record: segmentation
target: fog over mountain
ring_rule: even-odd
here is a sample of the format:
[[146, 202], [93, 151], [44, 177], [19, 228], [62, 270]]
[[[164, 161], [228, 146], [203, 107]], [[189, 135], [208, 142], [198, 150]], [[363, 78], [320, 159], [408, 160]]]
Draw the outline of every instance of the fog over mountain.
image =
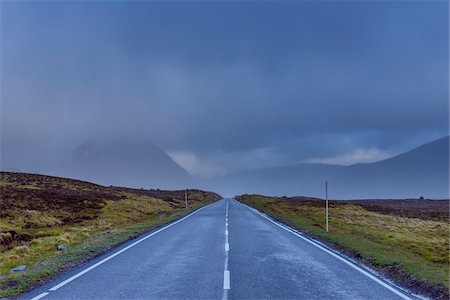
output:
[[109, 185], [133, 187], [160, 188], [165, 189], [186, 188], [194, 185], [194, 182], [188, 173], [171, 159], [166, 152], [147, 139], [142, 140], [138, 139], [124, 138], [101, 143], [95, 142], [87, 142], [75, 149], [68, 161], [62, 161], [59, 173], [69, 177], [78, 178]]
[[57, 162], [52, 163], [41, 161], [36, 157], [36, 162], [31, 169], [26, 165], [17, 165], [11, 170], [17, 170], [85, 180], [105, 185], [110, 185], [143, 188], [180, 189], [197, 186], [195, 182], [186, 171], [173, 161], [167, 153], [148, 139], [130, 138], [123, 137], [115, 139], [86, 142], [69, 152], [66, 157]]
[[289, 166], [242, 171], [211, 179], [208, 183], [218, 192], [228, 194], [257, 193], [271, 195], [303, 195], [324, 198], [325, 194], [325, 181], [329, 180], [329, 194], [332, 199], [394, 198], [417, 198], [422, 196], [426, 198], [449, 198], [449, 137], [445, 137], [416, 148], [403, 154], [384, 160], [372, 163], [363, 163], [346, 166], [323, 164], [303, 163]]
[[449, 137], [446, 137], [426, 144], [403, 154], [379, 162], [364, 164], [357, 164], [340, 169], [330, 179], [333, 183], [334, 188], [332, 196], [342, 198], [365, 198], [369, 197], [376, 198], [382, 198], [391, 197], [395, 198], [410, 197], [417, 198], [421, 196], [428, 198], [449, 198]]

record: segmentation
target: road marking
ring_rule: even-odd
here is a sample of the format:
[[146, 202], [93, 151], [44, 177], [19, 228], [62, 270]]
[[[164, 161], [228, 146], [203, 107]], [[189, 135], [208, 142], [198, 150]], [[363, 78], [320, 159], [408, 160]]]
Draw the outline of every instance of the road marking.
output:
[[[207, 207], [211, 205], [211, 204], [199, 209], [180, 219], [154, 232], [144, 237], [124, 248], [111, 255], [91, 266], [69, 278], [49, 289], [49, 291], [54, 291], [67, 284], [88, 272], [92, 270], [113, 258], [147, 239], [153, 236], [162, 231], [167, 229], [180, 222], [186, 219], [199, 212]], [[47, 294], [43, 293], [37, 297], [42, 296], [39, 298], [33, 298], [35, 299], [39, 299], [46, 296]]]
[[257, 210], [245, 204], [238, 202], [243, 205], [255, 213], [266, 219], [281, 228], [293, 234], [311, 244], [331, 255], [338, 259], [359, 272], [368, 277], [397, 295], [404, 299], [413, 300], [413, 299], [409, 297], [404, 294], [381, 280], [355, 264], [341, 256], [326, 248], [316, 242], [305, 237], [296, 232], [289, 228], [284, 226], [273, 220], [271, 218]]
[[50, 293], [48, 292], [44, 292], [35, 297], [30, 300], [38, 300], [44, 297]]
[[222, 300], [227, 300], [228, 298], [228, 291], [230, 288], [230, 272], [228, 269], [229, 250], [228, 233], [229, 235], [228, 228], [228, 214], [229, 200], [227, 200], [226, 203], [226, 212], [225, 233], [225, 253], [224, 270], [223, 289], [223, 293]]
[[228, 290], [230, 289], [230, 273], [227, 269], [225, 272], [224, 270], [224, 280], [223, 289]]

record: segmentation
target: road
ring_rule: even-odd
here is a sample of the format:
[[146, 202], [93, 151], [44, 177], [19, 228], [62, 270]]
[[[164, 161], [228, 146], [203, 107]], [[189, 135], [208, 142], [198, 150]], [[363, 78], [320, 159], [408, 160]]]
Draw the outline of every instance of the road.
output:
[[172, 224], [119, 247], [115, 250], [76, 269], [23, 296], [24, 299], [112, 299], [329, 299], [408, 299], [406, 295], [339, 256], [298, 235], [233, 199], [224, 199], [208, 206]]

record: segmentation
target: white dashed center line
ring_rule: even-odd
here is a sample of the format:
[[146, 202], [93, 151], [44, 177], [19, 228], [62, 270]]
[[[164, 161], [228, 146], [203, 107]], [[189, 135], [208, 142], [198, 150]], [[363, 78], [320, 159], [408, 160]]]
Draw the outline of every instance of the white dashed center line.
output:
[[224, 290], [229, 290], [230, 288], [230, 273], [227, 269], [225, 272], [224, 270], [224, 284], [223, 286]]
[[224, 269], [223, 290], [223, 295], [222, 300], [227, 300], [228, 298], [228, 291], [230, 288], [230, 272], [228, 269], [228, 256], [230, 245], [229, 247], [229, 243], [228, 236], [229, 238], [228, 223], [228, 222], [229, 200], [227, 200], [226, 205], [225, 229], [225, 258]]

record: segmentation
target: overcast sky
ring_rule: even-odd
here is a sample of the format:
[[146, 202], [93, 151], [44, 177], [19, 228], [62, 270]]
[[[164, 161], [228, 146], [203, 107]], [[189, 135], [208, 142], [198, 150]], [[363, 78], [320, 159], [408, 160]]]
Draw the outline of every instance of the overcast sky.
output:
[[213, 1], [173, 2], [75, 1], [2, 2], [2, 65], [1, 122], [2, 158], [12, 162], [37, 159], [52, 160], [62, 156], [85, 141], [118, 136], [138, 136], [150, 138], [192, 174], [209, 176], [239, 169], [289, 164], [308, 161], [344, 164], [382, 159], [448, 134], [449, 103], [448, 18], [448, 3], [444, 1], [311, 1], [217, 2]]

